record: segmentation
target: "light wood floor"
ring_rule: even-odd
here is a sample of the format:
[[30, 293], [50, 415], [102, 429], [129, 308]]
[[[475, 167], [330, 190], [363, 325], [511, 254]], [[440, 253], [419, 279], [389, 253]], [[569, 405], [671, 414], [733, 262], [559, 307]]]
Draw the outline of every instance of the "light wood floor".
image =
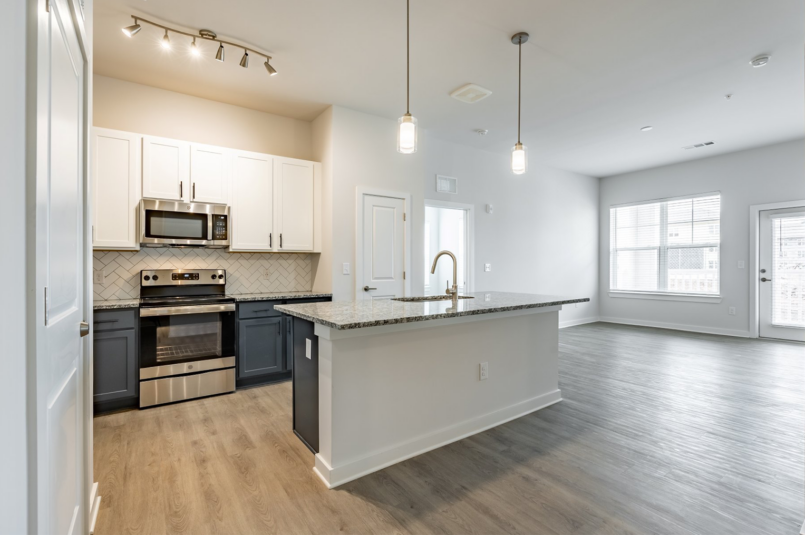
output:
[[598, 323], [560, 331], [562, 403], [328, 491], [312, 473], [313, 456], [291, 432], [291, 388], [289, 383], [240, 391], [235, 394], [142, 411], [121, 413], [95, 418], [95, 475], [103, 499], [96, 534], [234, 534], [430, 533], [613, 534], [629, 533], [779, 535], [796, 533], [805, 517], [803, 479], [805, 471], [805, 346], [791, 343], [739, 339]]

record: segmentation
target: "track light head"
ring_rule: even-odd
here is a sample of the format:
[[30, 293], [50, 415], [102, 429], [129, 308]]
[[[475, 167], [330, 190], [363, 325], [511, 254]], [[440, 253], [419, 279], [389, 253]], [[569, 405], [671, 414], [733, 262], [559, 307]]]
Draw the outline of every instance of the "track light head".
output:
[[193, 56], [199, 56], [200, 52], [198, 47], [196, 43], [196, 39], [194, 38], [190, 46], [190, 51]]
[[217, 52], [215, 56], [215, 59], [221, 62], [223, 62], [225, 58], [225, 50], [223, 44], [219, 44], [219, 47]]
[[249, 56], [248, 51], [244, 50], [244, 54], [241, 59], [239, 63], [241, 67], [248, 68], [249, 62]]
[[135, 24], [132, 25], [127, 27], [122, 28], [122, 32], [129, 37], [131, 37], [138, 33], [141, 29], [141, 27], [139, 23], [138, 24], [136, 18], [135, 20]]
[[162, 44], [163, 48], [169, 49], [171, 46], [169, 35], [167, 30], [165, 30], [165, 33], [162, 40]]
[[270, 64], [268, 59], [267, 59], [264, 64], [264, 65], [270, 76], [274, 76], [278, 73], [277, 72]]

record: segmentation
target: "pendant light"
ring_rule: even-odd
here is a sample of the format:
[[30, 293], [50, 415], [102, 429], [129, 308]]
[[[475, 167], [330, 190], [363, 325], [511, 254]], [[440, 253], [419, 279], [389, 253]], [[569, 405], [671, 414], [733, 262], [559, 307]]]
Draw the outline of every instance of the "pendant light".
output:
[[397, 152], [404, 154], [411, 154], [416, 152], [417, 148], [417, 121], [410, 113], [409, 107], [410, 81], [410, 0], [406, 0], [406, 62], [407, 66], [406, 79], [406, 112], [398, 121]]
[[521, 81], [522, 59], [522, 44], [528, 41], [529, 34], [524, 32], [519, 32], [512, 36], [511, 40], [513, 44], [518, 45], [518, 139], [512, 150], [511, 160], [512, 170], [514, 174], [520, 175], [527, 171], [527, 148], [522, 144], [520, 139], [521, 107]]

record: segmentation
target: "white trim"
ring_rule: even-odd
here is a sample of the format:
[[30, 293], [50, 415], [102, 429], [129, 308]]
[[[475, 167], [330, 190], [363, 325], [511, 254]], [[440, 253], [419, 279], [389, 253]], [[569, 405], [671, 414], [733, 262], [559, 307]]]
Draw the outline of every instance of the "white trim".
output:
[[610, 209], [615, 208], [619, 208], [633, 206], [646, 205], [667, 202], [681, 200], [685, 200], [709, 197], [718, 195], [721, 196], [721, 190], [704, 193], [663, 198], [640, 201], [635, 201], [626, 203], [610, 205]]
[[595, 315], [595, 317], [580, 318], [571, 320], [561, 321], [559, 323], [559, 329], [571, 327], [579, 325], [594, 323], [601, 321], [599, 317]]
[[757, 284], [758, 278], [756, 275], [758, 271], [760, 248], [759, 237], [760, 213], [762, 211], [800, 207], [805, 206], [805, 200], [799, 200], [795, 201], [788, 201], [755, 205], [749, 206], [749, 257], [749, 337], [754, 338], [759, 338], [759, 289]]
[[658, 328], [699, 333], [746, 338], [752, 337], [748, 331], [707, 327], [702, 326], [640, 320], [602, 316], [599, 321], [607, 323], [611, 323], [629, 325]]
[[466, 292], [471, 293], [475, 291], [475, 272], [474, 268], [475, 264], [475, 206], [470, 204], [430, 199], [424, 199], [424, 207], [431, 207], [450, 208], [468, 211], [467, 224], [467, 242], [468, 254], [466, 282]]
[[404, 211], [406, 215], [404, 226], [404, 268], [406, 276], [404, 282], [404, 296], [411, 296], [411, 283], [413, 276], [411, 265], [412, 248], [411, 243], [412, 238], [411, 223], [413, 215], [413, 206], [411, 193], [357, 186], [356, 191], [355, 247], [355, 254], [354, 265], [355, 269], [354, 290], [355, 299], [359, 301], [365, 298], [360, 285], [363, 278], [363, 244], [362, 225], [364, 214], [363, 197], [367, 195], [386, 197], [404, 200]]
[[320, 455], [316, 454], [314, 471], [330, 489], [341, 485], [405, 460], [484, 431], [562, 401], [561, 391], [558, 389], [547, 393], [486, 414], [478, 416], [398, 444], [382, 451], [378, 451], [344, 465], [333, 468]]
[[721, 303], [722, 299], [722, 295], [708, 295], [686, 294], [661, 293], [645, 292], [639, 292], [621, 291], [609, 290], [609, 297], [616, 298], [644, 299], [653, 300], [677, 301], [690, 302], [713, 303]]

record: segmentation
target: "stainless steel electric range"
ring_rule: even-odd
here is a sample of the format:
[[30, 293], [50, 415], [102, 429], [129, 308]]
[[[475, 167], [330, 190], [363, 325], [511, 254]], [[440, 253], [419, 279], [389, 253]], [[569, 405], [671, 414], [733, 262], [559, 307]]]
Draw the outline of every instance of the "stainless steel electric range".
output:
[[235, 299], [226, 297], [226, 270], [208, 269], [188, 270], [174, 269], [170, 270], [142, 270], [140, 276], [140, 407], [141, 408], [235, 391]]

